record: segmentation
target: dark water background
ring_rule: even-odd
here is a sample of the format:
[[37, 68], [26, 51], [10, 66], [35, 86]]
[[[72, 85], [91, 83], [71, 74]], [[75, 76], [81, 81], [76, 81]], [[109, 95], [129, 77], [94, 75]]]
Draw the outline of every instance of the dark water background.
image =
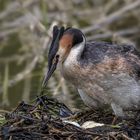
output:
[[[139, 50], [140, 42], [140, 0], [104, 0], [100, 1], [96, 0], [74, 0], [70, 1], [62, 0], [24, 0], [26, 1], [18, 0], [0, 0], [0, 109], [11, 109], [17, 106], [18, 103], [23, 100], [29, 102], [30, 102], [40, 93], [41, 83], [46, 70], [47, 62], [47, 52], [50, 41], [51, 36], [51, 32], [53, 25], [57, 24], [61, 25], [72, 26], [79, 28], [86, 34], [88, 40], [101, 40], [114, 42], [119, 43], [135, 44]], [[84, 106], [76, 91], [70, 84], [63, 80], [61, 76], [57, 70], [54, 75], [50, 80], [46, 93], [48, 96], [52, 96], [65, 103], [71, 107], [75, 107], [80, 108]]]

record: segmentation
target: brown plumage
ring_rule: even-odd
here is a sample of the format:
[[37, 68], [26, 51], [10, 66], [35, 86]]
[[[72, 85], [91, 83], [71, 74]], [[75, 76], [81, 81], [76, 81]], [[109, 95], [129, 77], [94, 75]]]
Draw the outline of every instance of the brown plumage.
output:
[[[138, 110], [140, 106], [140, 57], [139, 53], [133, 46], [129, 45], [119, 45], [110, 43], [102, 42], [86, 42], [85, 35], [79, 30], [74, 28], [70, 28], [63, 31], [62, 35], [58, 41], [58, 48], [54, 56], [59, 56], [58, 64], [61, 72], [64, 78], [76, 87], [81, 97], [85, 104], [92, 108], [105, 108], [105, 106], [112, 107], [114, 113], [118, 116], [125, 116], [125, 110]], [[54, 35], [53, 38], [57, 38]], [[50, 49], [53, 48], [53, 44]], [[62, 31], [57, 31], [60, 32]]]

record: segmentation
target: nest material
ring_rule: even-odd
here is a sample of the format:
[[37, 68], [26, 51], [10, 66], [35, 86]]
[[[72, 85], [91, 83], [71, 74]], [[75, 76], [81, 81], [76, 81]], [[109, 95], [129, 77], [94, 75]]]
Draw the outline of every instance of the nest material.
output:
[[[2, 127], [0, 133], [2, 139], [7, 140], [41, 140], [45, 139], [50, 140], [61, 139], [74, 140], [72, 139], [85, 140], [93, 140], [91, 139], [100, 140], [130, 140], [134, 139], [136, 140], [140, 139], [140, 119], [138, 118], [134, 121], [125, 121], [125, 123], [119, 119], [116, 123], [121, 125], [112, 126], [111, 123], [114, 116], [111, 113], [107, 112], [102, 113], [101, 111], [90, 111], [82, 113], [75, 114], [67, 107], [62, 103], [60, 103], [56, 100], [48, 98], [48, 97], [44, 95], [40, 97], [39, 97], [31, 104], [27, 104], [23, 102], [20, 103], [14, 111], [5, 115], [6, 121], [6, 122]], [[93, 120], [97, 122], [107, 124], [102, 126], [97, 126], [93, 128], [90, 128], [86, 129], [81, 127], [82, 124], [87, 121], [93, 121]], [[79, 124], [79, 126], [69, 123], [67, 122], [71, 120]]]

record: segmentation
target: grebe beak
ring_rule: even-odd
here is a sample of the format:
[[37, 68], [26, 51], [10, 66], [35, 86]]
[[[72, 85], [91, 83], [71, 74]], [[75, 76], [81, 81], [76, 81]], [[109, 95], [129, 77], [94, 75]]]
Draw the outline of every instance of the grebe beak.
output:
[[43, 87], [47, 87], [46, 86], [48, 82], [48, 81], [54, 72], [56, 70], [59, 59], [59, 58], [58, 54], [55, 58], [55, 59], [52, 65], [51, 66], [51, 67], [48, 71], [46, 76], [45, 77], [43, 84]]

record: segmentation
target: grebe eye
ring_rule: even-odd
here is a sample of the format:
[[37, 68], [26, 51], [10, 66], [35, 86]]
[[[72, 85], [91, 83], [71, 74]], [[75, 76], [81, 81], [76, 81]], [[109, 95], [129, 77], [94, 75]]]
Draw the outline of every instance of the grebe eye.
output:
[[56, 56], [56, 59], [60, 58], [59, 57], [58, 53]]

